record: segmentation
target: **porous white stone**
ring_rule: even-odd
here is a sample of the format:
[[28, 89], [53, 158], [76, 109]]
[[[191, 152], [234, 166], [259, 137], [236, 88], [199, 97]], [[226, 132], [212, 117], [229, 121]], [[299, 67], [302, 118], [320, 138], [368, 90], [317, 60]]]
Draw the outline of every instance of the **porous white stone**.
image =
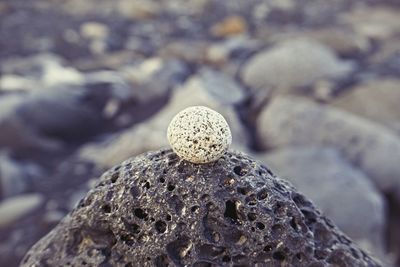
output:
[[232, 138], [229, 126], [223, 116], [217, 112], [209, 108], [202, 106], [194, 106], [185, 109], [178, 113], [172, 120], [168, 128], [167, 133], [168, 140], [173, 150], [183, 159], [193, 163], [206, 163], [218, 160], [227, 150], [232, 141]]

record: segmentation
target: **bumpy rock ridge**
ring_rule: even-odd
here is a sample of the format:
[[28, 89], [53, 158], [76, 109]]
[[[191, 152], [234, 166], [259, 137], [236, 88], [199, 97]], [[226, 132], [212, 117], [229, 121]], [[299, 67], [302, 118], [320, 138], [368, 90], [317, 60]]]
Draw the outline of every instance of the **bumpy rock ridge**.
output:
[[322, 216], [313, 204], [289, 185], [272, 174], [270, 170], [242, 153], [228, 152], [216, 162], [198, 165], [181, 160], [170, 149], [148, 153], [126, 161], [105, 173], [97, 184], [70, 214], [52, 231], [32, 248], [22, 261], [21, 266], [118, 266], [126, 267], [139, 266], [292, 266], [380, 266], [364, 252], [358, 248], [326, 218]]

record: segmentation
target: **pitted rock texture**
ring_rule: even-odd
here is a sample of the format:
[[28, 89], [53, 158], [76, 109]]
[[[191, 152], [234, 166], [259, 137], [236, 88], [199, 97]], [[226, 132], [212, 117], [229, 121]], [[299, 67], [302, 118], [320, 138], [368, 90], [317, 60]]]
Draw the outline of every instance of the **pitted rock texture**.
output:
[[168, 128], [167, 134], [168, 140], [172, 148], [181, 158], [193, 163], [206, 163], [214, 161], [220, 158], [228, 149], [232, 141], [232, 138], [229, 126], [223, 116], [217, 112], [209, 108], [202, 106], [193, 106], [185, 109], [178, 113], [172, 120]]
[[380, 266], [360, 249], [315, 208], [313, 204], [289, 185], [272, 174], [270, 170], [243, 154], [236, 152], [228, 152], [217, 161], [207, 164], [197, 165], [181, 160], [170, 149], [148, 153], [126, 161], [105, 173], [97, 184], [78, 205], [53, 231], [32, 247], [22, 262], [20, 266], [119, 266], [123, 267], [142, 266], [314, 266]]

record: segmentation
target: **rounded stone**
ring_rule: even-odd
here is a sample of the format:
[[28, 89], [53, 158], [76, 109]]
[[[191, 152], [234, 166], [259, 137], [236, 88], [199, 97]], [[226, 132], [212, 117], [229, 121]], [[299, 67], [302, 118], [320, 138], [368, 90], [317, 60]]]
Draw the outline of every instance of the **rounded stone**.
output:
[[167, 134], [168, 140], [174, 152], [183, 159], [193, 163], [206, 163], [218, 160], [227, 150], [232, 142], [232, 138], [229, 126], [223, 116], [217, 112], [209, 108], [202, 106], [194, 106], [185, 109], [178, 113], [172, 120], [168, 128]]

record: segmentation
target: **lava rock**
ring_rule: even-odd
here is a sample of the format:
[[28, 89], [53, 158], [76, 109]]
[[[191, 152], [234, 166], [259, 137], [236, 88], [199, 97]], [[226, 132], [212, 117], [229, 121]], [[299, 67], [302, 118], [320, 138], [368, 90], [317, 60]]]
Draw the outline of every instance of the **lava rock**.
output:
[[[384, 237], [386, 222], [386, 204], [382, 196], [374, 186], [366, 175], [352, 166], [342, 159], [339, 153], [332, 148], [324, 147], [308, 147], [290, 147], [277, 150], [260, 156], [260, 159], [283, 178], [291, 182], [299, 191], [303, 193], [315, 203], [327, 217], [333, 220], [338, 227], [363, 248], [370, 251], [374, 250], [375, 256], [384, 256]], [[316, 184], [319, 190], [316, 190]]]
[[380, 266], [373, 259], [360, 249], [315, 208], [311, 202], [285, 182], [274, 176], [268, 168], [239, 152], [228, 152], [219, 160], [213, 163], [199, 165], [180, 160], [171, 150], [161, 150], [130, 159], [106, 172], [95, 186], [78, 205], [53, 231], [32, 247], [23, 260], [20, 266], [208, 266]]

